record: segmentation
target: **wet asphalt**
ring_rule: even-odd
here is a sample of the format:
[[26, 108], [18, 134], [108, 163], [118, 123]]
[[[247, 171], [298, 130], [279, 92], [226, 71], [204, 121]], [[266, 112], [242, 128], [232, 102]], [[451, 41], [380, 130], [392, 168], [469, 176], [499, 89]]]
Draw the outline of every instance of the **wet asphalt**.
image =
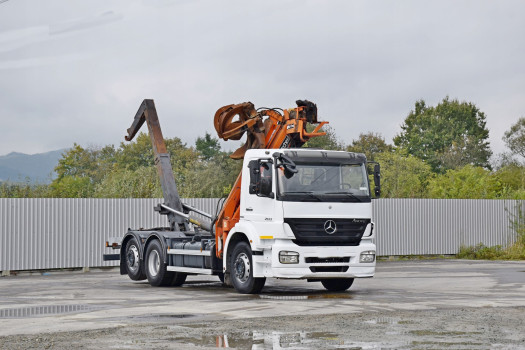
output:
[[190, 276], [182, 287], [153, 288], [146, 282], [135, 282], [119, 274], [118, 269], [73, 272], [53, 271], [45, 273], [28, 273], [0, 278], [0, 336], [49, 332], [90, 330], [123, 326], [144, 323], [165, 323], [168, 319], [170, 324], [205, 321], [220, 319], [236, 320], [257, 317], [283, 317], [289, 315], [327, 315], [341, 313], [360, 314], [374, 311], [385, 312], [469, 308], [500, 308], [525, 306], [525, 262], [468, 261], [464, 260], [379, 261], [375, 277], [370, 279], [356, 279], [352, 287], [344, 293], [328, 293], [320, 283], [309, 283], [305, 281], [268, 279], [262, 293], [257, 295], [242, 295], [222, 285], [217, 277]]

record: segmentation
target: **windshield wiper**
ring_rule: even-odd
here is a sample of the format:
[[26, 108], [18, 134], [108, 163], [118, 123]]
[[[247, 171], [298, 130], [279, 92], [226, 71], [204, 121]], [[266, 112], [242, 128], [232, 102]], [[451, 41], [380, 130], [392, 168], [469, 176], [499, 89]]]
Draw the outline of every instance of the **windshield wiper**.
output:
[[344, 195], [348, 197], [358, 201], [361, 202], [362, 200], [358, 197], [351, 193], [347, 192], [326, 192], [322, 194], [333, 195]]
[[[295, 195], [307, 195], [310, 197], [308, 198], [314, 199], [317, 201], [322, 201], [322, 199], [315, 195], [314, 195], [312, 191], [295, 191], [291, 192], [284, 192], [283, 195], [290, 195], [288, 194]], [[305, 199], [301, 200], [303, 201], [307, 200]]]

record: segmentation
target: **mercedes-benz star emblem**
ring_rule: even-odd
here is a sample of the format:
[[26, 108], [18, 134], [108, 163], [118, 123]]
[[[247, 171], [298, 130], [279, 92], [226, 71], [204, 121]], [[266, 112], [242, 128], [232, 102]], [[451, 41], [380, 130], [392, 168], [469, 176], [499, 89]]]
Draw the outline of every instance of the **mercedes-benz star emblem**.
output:
[[324, 224], [324, 229], [327, 234], [333, 234], [335, 233], [337, 229], [335, 221], [331, 220], [327, 220]]

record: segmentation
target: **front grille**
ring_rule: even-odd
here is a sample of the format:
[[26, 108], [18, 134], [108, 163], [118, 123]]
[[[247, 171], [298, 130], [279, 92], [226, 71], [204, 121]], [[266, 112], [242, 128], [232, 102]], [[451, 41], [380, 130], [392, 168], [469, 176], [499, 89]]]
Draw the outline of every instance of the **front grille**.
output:
[[327, 266], [329, 267], [321, 266], [314, 266], [310, 267], [311, 272], [317, 273], [317, 272], [321, 273], [322, 272], [345, 272], [347, 271], [349, 267], [347, 266]]
[[324, 258], [308, 257], [304, 259], [306, 263], [349, 263], [350, 261], [350, 257], [338, 257]]
[[[289, 224], [296, 238], [293, 242], [300, 246], [355, 246], [359, 245], [363, 234], [367, 226], [370, 222], [370, 219], [354, 219], [300, 218], [287, 218], [283, 221]], [[327, 233], [324, 228], [327, 220], [332, 220], [336, 226], [336, 230], [331, 234]]]

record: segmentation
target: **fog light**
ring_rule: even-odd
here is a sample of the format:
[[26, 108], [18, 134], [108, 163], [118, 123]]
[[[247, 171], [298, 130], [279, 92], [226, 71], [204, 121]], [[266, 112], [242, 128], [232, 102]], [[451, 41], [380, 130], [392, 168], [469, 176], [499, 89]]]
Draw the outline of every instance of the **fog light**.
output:
[[373, 263], [375, 260], [375, 251], [365, 251], [360, 254], [360, 263]]
[[279, 254], [279, 260], [281, 264], [298, 264], [299, 262], [299, 253], [291, 251], [280, 251]]

